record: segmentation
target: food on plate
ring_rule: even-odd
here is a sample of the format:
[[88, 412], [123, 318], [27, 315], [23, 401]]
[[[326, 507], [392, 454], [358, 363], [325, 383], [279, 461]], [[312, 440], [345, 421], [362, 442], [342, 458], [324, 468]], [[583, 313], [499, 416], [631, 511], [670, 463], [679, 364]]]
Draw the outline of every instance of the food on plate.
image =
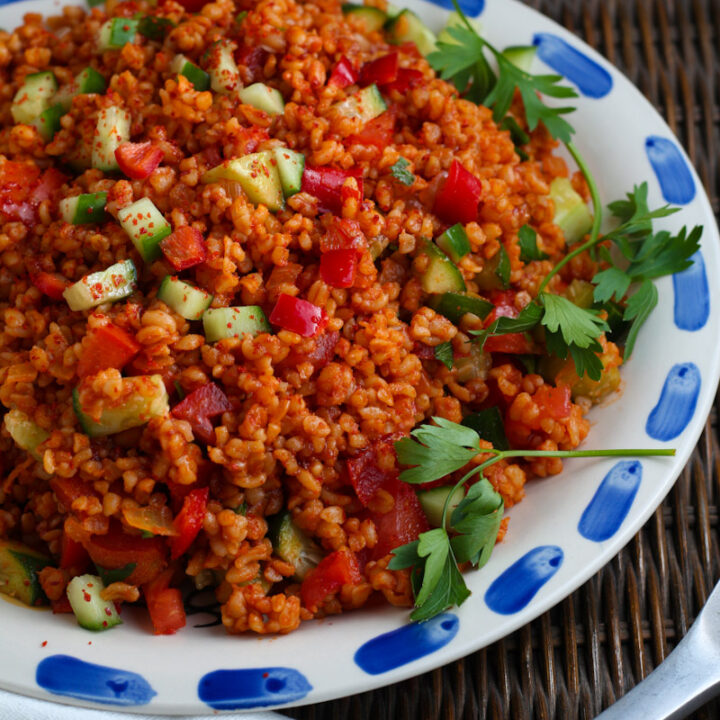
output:
[[[294, 0], [159, 2], [108, 0], [104, 8], [65, 7], [56, 18], [28, 14], [18, 30], [0, 33], [0, 202], [0, 590], [30, 605], [49, 603], [55, 612], [74, 612], [81, 627], [100, 631], [120, 624], [117, 608], [124, 603], [145, 603], [156, 633], [172, 633], [185, 626], [188, 586], [211, 595], [228, 632], [288, 633], [307, 620], [362, 607], [375, 596], [414, 610], [412, 617], [421, 621], [468, 597], [460, 569], [483, 565], [508, 526], [503, 510], [522, 500], [526, 481], [561, 472], [563, 456], [669, 454], [672, 450], [575, 450], [589, 433], [588, 408], [619, 390], [621, 365], [658, 298], [652, 279], [688, 267], [702, 231], [656, 232], [652, 222], [673, 210], [649, 210], [644, 183], [609, 207], [617, 227], [600, 238], [601, 205], [591, 173], [573, 142], [567, 107], [548, 107], [538, 94], [570, 99], [576, 94], [556, 76], [530, 74], [533, 48], [495, 49], [459, 11], [437, 38], [411, 10], [393, 11], [381, 0], [367, 6]], [[564, 142], [580, 168], [574, 173], [555, 151]]]

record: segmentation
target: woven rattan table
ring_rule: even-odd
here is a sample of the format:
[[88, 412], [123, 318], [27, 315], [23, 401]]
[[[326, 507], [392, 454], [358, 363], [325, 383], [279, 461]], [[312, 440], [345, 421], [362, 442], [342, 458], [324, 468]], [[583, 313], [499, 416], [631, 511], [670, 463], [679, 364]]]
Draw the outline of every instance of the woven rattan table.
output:
[[[654, 668], [686, 632], [720, 574], [718, 517], [720, 460], [716, 404], [694, 454], [671, 493], [644, 528], [612, 562], [565, 601], [509, 637], [458, 662], [406, 682], [337, 701], [290, 710], [286, 714], [301, 720], [452, 720], [460, 718], [590, 720]], [[574, 31], [624, 72], [655, 105], [685, 146], [704, 183], [716, 214], [719, 208], [720, 38], [720, 0], [525, 0], [529, 4]], [[693, 716], [709, 720], [720, 719], [720, 703], [711, 703]]]

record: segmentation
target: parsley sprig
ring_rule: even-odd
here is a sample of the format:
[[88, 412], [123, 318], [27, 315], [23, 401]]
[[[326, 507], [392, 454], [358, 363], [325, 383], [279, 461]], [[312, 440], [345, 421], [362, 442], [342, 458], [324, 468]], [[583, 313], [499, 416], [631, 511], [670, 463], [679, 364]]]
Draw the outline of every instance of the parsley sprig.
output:
[[[673, 456], [675, 449], [624, 449], [565, 451], [505, 450], [481, 447], [479, 434], [473, 429], [439, 417], [433, 417], [434, 425], [424, 424], [414, 429], [410, 436], [395, 443], [398, 462], [407, 467], [400, 473], [400, 479], [411, 484], [427, 483], [443, 478], [463, 468], [479, 455], [487, 454], [492, 457], [474, 466], [461, 477], [447, 495], [439, 527], [420, 534], [417, 540], [395, 549], [388, 567], [393, 570], [410, 569], [415, 600], [415, 607], [410, 617], [417, 622], [427, 620], [454, 605], [461, 605], [471, 594], [458, 567], [465, 562], [476, 568], [482, 567], [490, 558], [498, 533], [504, 510], [503, 500], [482, 473], [493, 464], [511, 457], [614, 457]], [[480, 480], [471, 485], [461, 502], [450, 513], [450, 500], [457, 489], [465, 485], [475, 475], [481, 475]]]

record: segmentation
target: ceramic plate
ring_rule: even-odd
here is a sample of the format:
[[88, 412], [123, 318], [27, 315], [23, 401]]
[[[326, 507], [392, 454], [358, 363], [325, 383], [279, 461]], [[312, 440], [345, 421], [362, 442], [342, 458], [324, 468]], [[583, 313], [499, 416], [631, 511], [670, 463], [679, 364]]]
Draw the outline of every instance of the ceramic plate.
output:
[[[146, 713], [184, 714], [313, 703], [364, 691], [422, 673], [463, 656], [510, 633], [563, 599], [605, 564], [628, 542], [665, 496], [685, 464], [701, 432], [715, 394], [720, 356], [718, 233], [709, 202], [688, 159], [662, 119], [628, 80], [570, 33], [515, 0], [466, 0], [467, 13], [480, 17], [486, 35], [498, 46], [534, 43], [539, 47], [535, 70], [562, 73], [581, 95], [572, 121], [577, 130], [576, 142], [595, 174], [604, 201], [612, 201], [641, 181], [649, 182], [651, 207], [670, 201], [683, 209], [664, 223], [668, 229], [703, 223], [702, 247], [691, 270], [658, 282], [660, 302], [642, 331], [633, 358], [623, 370], [624, 390], [618, 400], [592, 411], [593, 428], [585, 447], [675, 447], [675, 458], [611, 461], [568, 461], [562, 475], [528, 484], [526, 500], [511, 510], [509, 532], [483, 570], [465, 575], [473, 595], [465, 604], [422, 625], [407, 624], [407, 611], [386, 606], [304, 624], [288, 637], [228, 637], [221, 627], [194, 628], [208, 618], [190, 615], [189, 627], [175, 636], [153, 637], [146, 619], [127, 611], [125, 625], [109, 633], [91, 634], [79, 628], [72, 616], [33, 611], [5, 602], [0, 606], [0, 631], [6, 651], [0, 654], [0, 686], [9, 690], [56, 701]], [[33, 0], [0, 7], [0, 26], [13, 27], [27, 11], [56, 13], [61, 3], [51, 0]], [[432, 28], [441, 28], [448, 9], [419, 0], [407, 0]]]

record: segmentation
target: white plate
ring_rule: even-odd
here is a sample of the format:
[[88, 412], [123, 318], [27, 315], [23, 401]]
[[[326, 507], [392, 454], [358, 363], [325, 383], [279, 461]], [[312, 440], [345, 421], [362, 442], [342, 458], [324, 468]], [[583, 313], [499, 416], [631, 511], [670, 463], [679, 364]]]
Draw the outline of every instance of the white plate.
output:
[[[486, 34], [498, 47], [542, 41], [540, 56], [584, 90], [571, 121], [578, 130], [576, 142], [596, 176], [604, 201], [612, 201], [641, 181], [649, 182], [651, 207], [663, 203], [663, 194], [684, 209], [664, 223], [669, 229], [703, 223], [702, 255], [706, 276], [699, 271], [659, 281], [660, 303], [641, 333], [632, 361], [623, 370], [625, 388], [619, 400], [592, 412], [593, 428], [586, 447], [676, 447], [675, 458], [649, 459], [609, 473], [617, 464], [609, 460], [568, 461], [563, 475], [528, 484], [526, 499], [510, 511], [510, 531], [483, 570], [465, 575], [473, 596], [460, 608], [422, 626], [407, 625], [407, 612], [389, 607], [362, 611], [303, 625], [297, 632], [282, 638], [230, 637], [220, 628], [186, 629], [174, 636], [154, 637], [139, 613], [113, 632], [92, 634], [79, 629], [71, 616], [34, 612], [5, 602], [0, 611], [0, 631], [6, 650], [0, 656], [0, 686], [9, 690], [56, 701], [146, 713], [173, 714], [210, 712], [210, 708], [245, 708], [318, 702], [393, 683], [455, 660], [516, 630], [568, 595], [619, 552], [660, 503], [685, 464], [701, 432], [715, 394], [720, 354], [718, 233], [710, 205], [698, 179], [666, 124], [637, 90], [617, 70], [566, 30], [514, 0], [489, 0], [480, 17]], [[57, 12], [58, 0], [33, 0], [0, 8], [0, 26], [15, 26], [25, 11]], [[422, 0], [407, 1], [436, 30], [448, 11]], [[603, 514], [586, 511], [597, 491]], [[366, 643], [394, 630], [396, 635]], [[647, 426], [661, 439], [648, 436]]]

